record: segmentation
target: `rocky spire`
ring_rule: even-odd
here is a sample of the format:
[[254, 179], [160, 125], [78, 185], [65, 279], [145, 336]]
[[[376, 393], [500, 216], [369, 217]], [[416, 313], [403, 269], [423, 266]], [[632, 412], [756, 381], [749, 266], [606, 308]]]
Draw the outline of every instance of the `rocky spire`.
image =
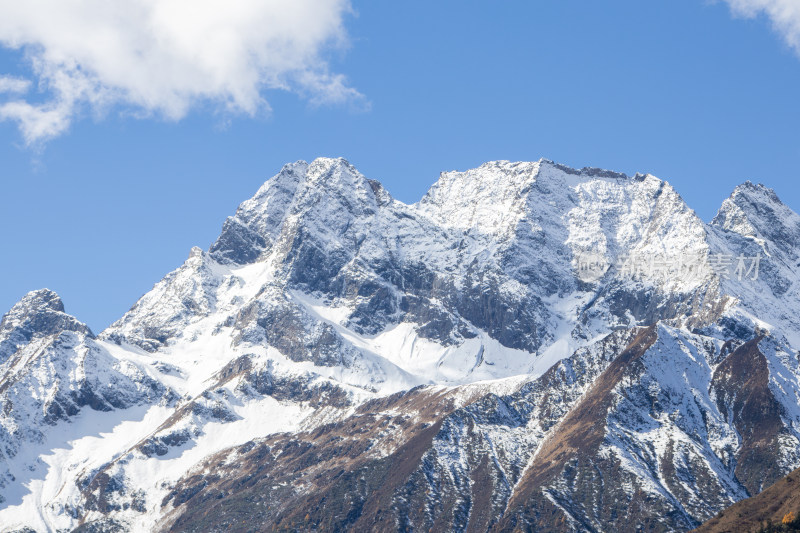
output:
[[64, 305], [57, 293], [48, 289], [41, 289], [28, 293], [5, 314], [0, 321], [0, 362], [4, 361], [21, 347], [35, 339], [59, 334], [64, 331], [74, 331], [95, 338], [88, 326], [64, 312]]

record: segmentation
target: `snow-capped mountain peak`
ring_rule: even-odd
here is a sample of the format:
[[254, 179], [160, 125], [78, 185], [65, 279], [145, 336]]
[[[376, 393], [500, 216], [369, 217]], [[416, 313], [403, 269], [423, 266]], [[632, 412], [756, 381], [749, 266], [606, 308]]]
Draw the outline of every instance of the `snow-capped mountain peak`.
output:
[[796, 257], [796, 250], [800, 243], [800, 217], [781, 201], [773, 189], [748, 181], [736, 187], [732, 194], [723, 203], [711, 224], [725, 230], [737, 233], [760, 242], [769, 242]]
[[235, 216], [226, 221], [220, 236], [210, 249], [212, 256], [219, 261], [225, 263], [249, 264], [262, 258], [269, 254], [276, 242], [287, 239], [293, 229], [302, 226], [306, 229], [321, 232], [327, 237], [336, 237], [346, 229], [353, 217], [360, 218], [368, 217], [374, 213], [379, 203], [384, 204], [392, 201], [387, 192], [375, 182], [368, 180], [343, 158], [318, 158], [309, 164], [303, 161], [285, 165], [277, 175], [269, 179], [258, 191], [255, 196], [240, 205]]
[[18, 349], [35, 339], [59, 334], [64, 331], [71, 331], [80, 333], [90, 337], [94, 337], [89, 327], [65, 312], [62, 300], [54, 291], [47, 289], [40, 289], [28, 293], [5, 314], [0, 321], [0, 364], [4, 361]]
[[[685, 529], [800, 463], [800, 387], [797, 261], [800, 220], [770, 189], [748, 183], [736, 188], [712, 224], [705, 224], [668, 183], [648, 174], [629, 175], [596, 168], [573, 169], [546, 159], [533, 162], [494, 161], [464, 172], [445, 172], [420, 201], [407, 206], [340, 157], [287, 164], [238, 207], [208, 251], [192, 247], [185, 262], [159, 282], [98, 338], [65, 311], [58, 295], [46, 290], [29, 293], [0, 321], [0, 499], [0, 523], [49, 531], [85, 525], [145, 530], [206, 528], [242, 510], [259, 529], [354, 529], [389, 515], [387, 529], [494, 530], [622, 530], [641, 519], [660, 530]], [[752, 412], [769, 414], [755, 439]], [[486, 489], [489, 498], [471, 493], [473, 485]], [[18, 518], [27, 511], [36, 516], [29, 524]], [[735, 270], [737, 259], [751, 269]]]

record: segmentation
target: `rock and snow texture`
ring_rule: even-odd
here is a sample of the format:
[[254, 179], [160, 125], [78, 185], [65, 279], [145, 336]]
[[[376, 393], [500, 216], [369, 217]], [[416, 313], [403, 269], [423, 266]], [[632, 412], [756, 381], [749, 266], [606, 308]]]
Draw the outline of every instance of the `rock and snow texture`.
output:
[[98, 336], [65, 312], [59, 297], [47, 289], [27, 294], [0, 322], [0, 523], [4, 529], [67, 530], [78, 527], [126, 530], [223, 530], [250, 524], [320, 530], [381, 524], [389, 529], [482, 531], [523, 529], [601, 531], [689, 529], [731, 503], [756, 492], [800, 464], [800, 287], [800, 219], [768, 188], [747, 182], [736, 189], [710, 224], [702, 222], [669, 184], [650, 175], [630, 176], [593, 168], [577, 170], [545, 160], [530, 163], [492, 162], [466, 172], [445, 172], [418, 204], [405, 205], [343, 159], [324, 159], [287, 165], [229, 218], [209, 250], [193, 249], [185, 263], [154, 286], [123, 317]]

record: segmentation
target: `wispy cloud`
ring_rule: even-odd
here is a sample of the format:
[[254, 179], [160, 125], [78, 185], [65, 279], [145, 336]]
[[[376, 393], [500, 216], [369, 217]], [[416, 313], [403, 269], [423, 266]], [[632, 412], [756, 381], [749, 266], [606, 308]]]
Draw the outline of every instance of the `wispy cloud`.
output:
[[[0, 1], [0, 45], [23, 52], [31, 67], [31, 80], [0, 76], [0, 120], [16, 120], [27, 145], [54, 137], [66, 131], [76, 116], [88, 112], [99, 116], [120, 104], [140, 116], [158, 116], [175, 120], [183, 118], [195, 105], [211, 103], [224, 113], [254, 115], [270, 110], [264, 92], [272, 88], [295, 92], [315, 104], [358, 102], [364, 97], [339, 74], [331, 72], [325, 54], [348, 45], [343, 20], [350, 11], [350, 0], [132, 0], [109, 2], [105, 0], [26, 0], [22, 2]], [[33, 99], [24, 97], [34, 82], [39, 91]]]
[[25, 79], [9, 76], [0, 76], [0, 93], [14, 93], [18, 94], [27, 92], [30, 88], [31, 82]]
[[752, 18], [763, 14], [769, 18], [775, 30], [782, 35], [788, 45], [792, 47], [796, 53], [800, 56], [800, 0], [725, 0], [735, 15]]

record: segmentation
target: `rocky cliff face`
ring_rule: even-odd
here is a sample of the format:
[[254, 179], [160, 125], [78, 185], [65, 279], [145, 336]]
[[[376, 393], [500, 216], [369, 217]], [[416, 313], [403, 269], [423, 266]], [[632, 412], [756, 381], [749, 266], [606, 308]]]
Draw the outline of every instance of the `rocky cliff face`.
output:
[[29, 294], [0, 323], [0, 367], [6, 476], [0, 486], [0, 522], [11, 528], [105, 530], [289, 530], [622, 531], [686, 531], [734, 502], [757, 493], [800, 464], [800, 299], [798, 293], [800, 219], [769, 189], [747, 183], [737, 188], [709, 225], [700, 220], [669, 184], [649, 175], [628, 176], [599, 169], [575, 170], [546, 160], [530, 163], [493, 162], [466, 172], [446, 172], [418, 204], [404, 205], [341, 158], [288, 164], [225, 222], [220, 236], [208, 251], [196, 250], [98, 338], [64, 310], [57, 296], [47, 290]]

